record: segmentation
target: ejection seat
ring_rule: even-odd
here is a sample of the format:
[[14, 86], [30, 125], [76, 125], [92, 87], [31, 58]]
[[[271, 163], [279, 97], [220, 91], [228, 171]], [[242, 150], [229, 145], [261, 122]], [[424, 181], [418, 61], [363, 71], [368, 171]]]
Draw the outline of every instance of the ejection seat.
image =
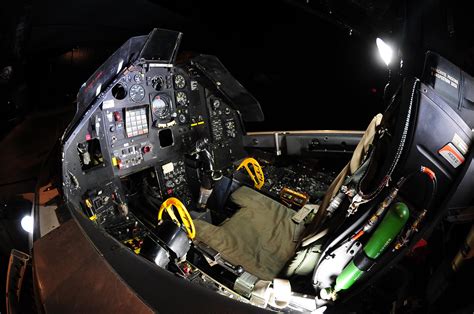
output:
[[[387, 187], [402, 178], [410, 178], [404, 186], [402, 197], [410, 203], [415, 217], [424, 210], [422, 217], [424, 227], [418, 228], [418, 222], [411, 220], [420, 235], [443, 216], [439, 207], [449, 194], [450, 187], [456, 178], [462, 174], [462, 165], [469, 156], [469, 146], [474, 140], [474, 78], [434, 52], [427, 52], [422, 78], [405, 78], [394, 94], [384, 115], [379, 114], [373, 119], [355, 150], [350, 161], [330, 186], [314, 219], [305, 228], [290, 220], [294, 214], [292, 210], [248, 187], [241, 187], [230, 196], [241, 208], [237, 213], [218, 227], [203, 221], [196, 221], [197, 240], [205, 243], [218, 252], [231, 263], [243, 266], [247, 271], [264, 280], [308, 274], [313, 271], [321, 254], [325, 239], [322, 235], [325, 231], [320, 226], [330, 203], [336, 193], [352, 194], [352, 204], [356, 203], [355, 198], [359, 197], [359, 205], [363, 199], [367, 205], [374, 205], [380, 197], [388, 194]], [[370, 209], [356, 211], [357, 207], [348, 206], [347, 211], [337, 211], [335, 216], [352, 217], [370, 213]], [[430, 190], [425, 177], [413, 175], [429, 168], [431, 186]], [[347, 228], [336, 221], [330, 228]], [[338, 236], [336, 231], [329, 229], [328, 236]], [[346, 185], [352, 186], [345, 192], [341, 190], [342, 184]]]
[[[222, 257], [235, 265], [241, 265], [248, 272], [264, 280], [272, 280], [278, 277], [289, 277], [294, 274], [305, 275], [313, 271], [320, 253], [321, 246], [311, 240], [311, 232], [305, 231], [304, 223], [298, 224], [292, 220], [295, 211], [253, 189], [243, 185], [230, 196], [231, 200], [240, 207], [239, 211], [220, 225], [216, 226], [202, 220], [195, 220], [196, 234], [196, 240], [204, 243], [220, 253]], [[376, 130], [382, 119], [382, 115], [378, 114], [371, 122], [354, 152], [350, 161], [342, 170], [330, 186], [318, 210], [324, 210], [340, 188], [346, 176], [353, 174], [360, 166], [373, 140]]]

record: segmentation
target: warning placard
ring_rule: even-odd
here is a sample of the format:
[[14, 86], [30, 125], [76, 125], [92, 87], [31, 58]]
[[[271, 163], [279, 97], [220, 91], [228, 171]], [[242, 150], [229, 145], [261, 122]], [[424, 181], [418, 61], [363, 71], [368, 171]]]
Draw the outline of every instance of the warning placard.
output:
[[432, 67], [431, 66], [431, 71], [432, 75], [448, 84], [453, 87], [457, 89], [458, 87], [459, 82], [458, 79], [447, 73], [438, 68]]
[[452, 143], [449, 143], [446, 145], [438, 151], [440, 155], [444, 157], [454, 168], [456, 168], [461, 165], [464, 161], [465, 159], [461, 153], [458, 150]]

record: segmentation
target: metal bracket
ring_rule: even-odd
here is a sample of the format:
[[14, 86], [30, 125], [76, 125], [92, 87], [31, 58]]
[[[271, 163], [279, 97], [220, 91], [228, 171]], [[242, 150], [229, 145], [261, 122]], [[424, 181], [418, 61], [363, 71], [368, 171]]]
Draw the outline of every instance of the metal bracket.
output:
[[30, 255], [14, 249], [11, 252], [9, 262], [7, 274], [6, 289], [6, 313], [16, 313], [20, 299], [20, 295], [26, 268], [31, 258]]
[[275, 151], [277, 156], [280, 156], [282, 153], [280, 145], [280, 136], [286, 134], [286, 132], [275, 132], [274, 135], [275, 147]]
[[275, 133], [274, 134], [275, 141], [276, 155], [279, 156], [281, 155], [281, 151], [279, 141], [279, 133], [277, 132]]

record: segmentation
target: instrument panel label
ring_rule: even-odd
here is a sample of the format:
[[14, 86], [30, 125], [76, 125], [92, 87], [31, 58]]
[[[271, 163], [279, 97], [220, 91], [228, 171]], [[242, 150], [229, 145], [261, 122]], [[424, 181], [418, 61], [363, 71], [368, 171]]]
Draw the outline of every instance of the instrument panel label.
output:
[[114, 100], [112, 99], [108, 100], [105, 100], [103, 103], [102, 107], [103, 109], [107, 109], [114, 108]]

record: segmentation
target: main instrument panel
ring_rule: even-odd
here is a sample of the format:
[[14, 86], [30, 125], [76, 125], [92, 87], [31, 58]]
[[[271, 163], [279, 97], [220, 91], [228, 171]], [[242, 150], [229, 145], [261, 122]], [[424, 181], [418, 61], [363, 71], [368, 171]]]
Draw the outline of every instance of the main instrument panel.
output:
[[211, 153], [215, 157], [213, 170], [222, 172], [233, 165], [235, 161], [245, 156], [242, 140], [243, 129], [239, 112], [234, 110], [208, 79], [204, 76], [190, 63], [177, 66], [140, 60], [124, 69], [107, 90], [100, 96], [101, 100], [88, 113], [70, 138], [65, 153], [65, 174], [64, 179], [68, 198], [79, 201], [81, 197], [80, 192], [94, 188], [98, 183], [120, 179], [148, 168], [155, 168], [163, 195], [170, 196], [174, 195], [186, 181], [188, 177], [185, 172], [185, 156], [191, 156], [195, 153], [197, 143], [205, 139]]
[[[208, 132], [203, 117], [206, 116], [205, 109], [199, 103], [199, 90], [190, 91], [191, 81], [190, 77], [173, 68], [157, 67], [150, 63], [135, 66], [129, 69], [116, 84], [120, 90], [125, 90], [118, 95], [112, 92], [103, 102], [102, 111], [107, 136], [107, 143], [114, 175], [122, 176], [138, 170], [151, 164], [177, 158], [179, 154], [182, 154], [183, 138], [194, 133], [192, 128], [197, 127], [203, 129], [204, 134]], [[188, 95], [198, 102], [190, 105], [188, 101]], [[189, 121], [200, 119], [202, 124], [194, 124]]]

